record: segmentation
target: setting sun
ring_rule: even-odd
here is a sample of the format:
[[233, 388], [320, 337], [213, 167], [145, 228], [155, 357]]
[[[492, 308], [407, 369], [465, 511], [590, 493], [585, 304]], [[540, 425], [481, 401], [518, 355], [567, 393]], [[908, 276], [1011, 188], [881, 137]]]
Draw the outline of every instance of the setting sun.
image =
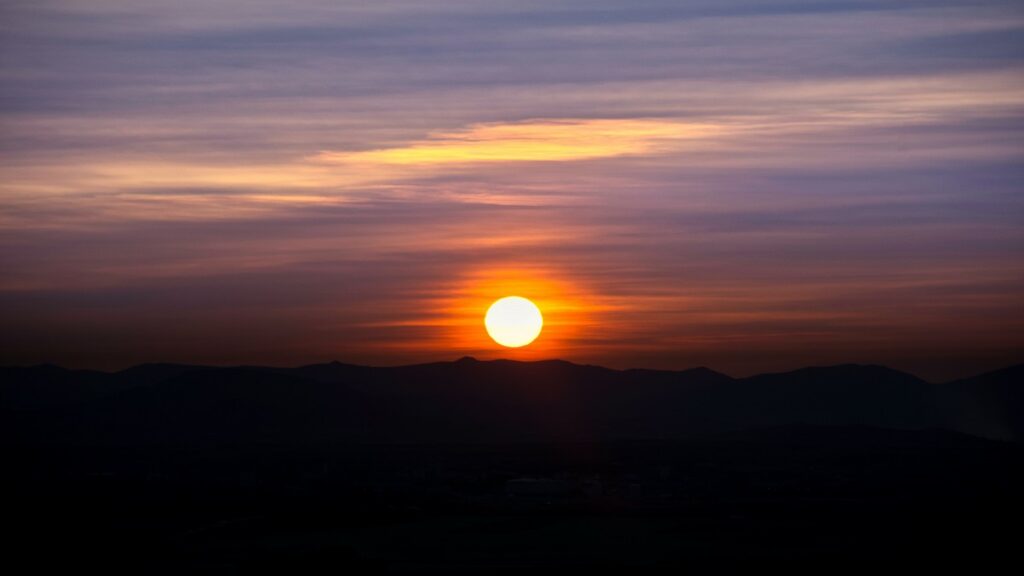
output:
[[529, 344], [537, 338], [543, 328], [543, 317], [538, 307], [528, 299], [516, 296], [509, 296], [495, 301], [487, 311], [484, 322], [488, 333], [494, 341], [503, 346], [515, 348], [521, 347]]

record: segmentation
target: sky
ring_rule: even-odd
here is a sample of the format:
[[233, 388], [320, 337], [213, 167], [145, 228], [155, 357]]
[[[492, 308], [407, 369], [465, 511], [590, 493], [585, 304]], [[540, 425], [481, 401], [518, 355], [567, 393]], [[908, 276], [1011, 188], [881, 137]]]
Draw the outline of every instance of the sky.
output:
[[[681, 369], [704, 365], [735, 376], [846, 362], [886, 364], [940, 382], [1024, 361], [1024, 6], [1015, 1], [539, 0], [218, 1], [0, 0], [0, 364], [54, 363], [77, 368], [120, 369], [140, 362], [295, 365], [332, 360], [380, 365], [476, 358], [561, 359], [614, 367]], [[511, 293], [535, 300], [545, 315], [544, 333], [525, 349], [503, 349], [487, 338], [482, 318], [491, 301]]]

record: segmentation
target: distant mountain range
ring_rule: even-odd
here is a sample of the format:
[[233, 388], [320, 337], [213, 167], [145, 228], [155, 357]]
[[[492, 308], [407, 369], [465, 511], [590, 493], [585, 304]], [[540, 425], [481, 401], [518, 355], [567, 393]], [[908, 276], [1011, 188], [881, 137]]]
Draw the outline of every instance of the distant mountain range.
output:
[[560, 442], [682, 438], [730, 431], [785, 426], [853, 426], [908, 429], [946, 429], [990, 438], [1019, 441], [1024, 439], [1024, 364], [953, 382], [934, 384], [893, 369], [870, 365], [819, 367], [736, 379], [702, 367], [683, 371], [615, 370], [560, 361], [523, 362], [463, 360], [397, 367], [366, 367], [335, 362], [294, 368], [244, 367], [224, 368], [168, 364], [145, 364], [115, 373], [65, 369], [51, 365], [0, 368], [0, 403], [5, 439], [19, 443], [60, 443], [110, 445], [279, 444]]

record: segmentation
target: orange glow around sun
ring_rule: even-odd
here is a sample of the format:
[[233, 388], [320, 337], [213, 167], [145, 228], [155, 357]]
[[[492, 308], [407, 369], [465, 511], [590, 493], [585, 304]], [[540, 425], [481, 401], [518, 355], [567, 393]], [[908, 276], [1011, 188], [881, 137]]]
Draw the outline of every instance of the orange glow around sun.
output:
[[[545, 265], [508, 265], [504, 267], [482, 265], [464, 269], [446, 282], [421, 291], [404, 318], [362, 325], [366, 330], [382, 330], [372, 344], [376, 350], [385, 350], [408, 363], [435, 361], [440, 349], [447, 352], [442, 358], [472, 356], [482, 360], [505, 359], [530, 361], [560, 358], [585, 358], [613, 343], [621, 345], [621, 315], [629, 309], [619, 298], [594, 292], [585, 281], [561, 269]], [[503, 346], [488, 333], [484, 318], [494, 302], [509, 296], [517, 296], [527, 299], [537, 307], [542, 317], [541, 333], [529, 343], [516, 347]]]
[[[576, 345], [575, 340], [593, 321], [593, 316], [600, 308], [591, 296], [573, 283], [544, 268], [519, 267], [476, 270], [466, 274], [443, 305], [447, 335], [453, 348], [468, 354], [490, 357], [506, 357], [520, 359], [552, 358], [564, 354]], [[483, 321], [485, 315], [495, 302], [510, 295], [522, 297], [536, 305], [543, 317], [543, 335], [521, 347], [506, 347], [498, 344], [488, 333]]]

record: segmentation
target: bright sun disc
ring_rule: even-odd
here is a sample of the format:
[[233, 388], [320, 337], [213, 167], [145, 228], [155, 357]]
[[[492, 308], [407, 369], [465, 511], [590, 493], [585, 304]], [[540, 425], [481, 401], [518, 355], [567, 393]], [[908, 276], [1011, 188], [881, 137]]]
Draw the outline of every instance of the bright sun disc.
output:
[[508, 296], [494, 302], [487, 311], [484, 322], [488, 333], [494, 341], [503, 346], [515, 348], [525, 346], [535, 340], [540, 333], [543, 325], [543, 318], [538, 307], [528, 299], [516, 296]]

